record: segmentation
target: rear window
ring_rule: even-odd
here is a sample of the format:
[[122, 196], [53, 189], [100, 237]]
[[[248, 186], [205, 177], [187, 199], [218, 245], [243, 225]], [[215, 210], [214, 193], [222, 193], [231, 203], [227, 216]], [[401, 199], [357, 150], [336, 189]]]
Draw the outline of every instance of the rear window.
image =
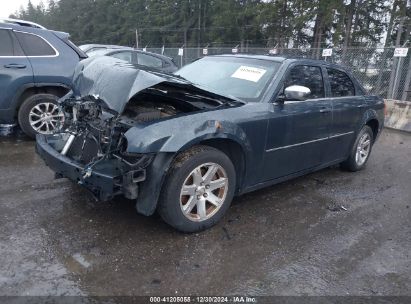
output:
[[162, 60], [153, 56], [139, 53], [137, 54], [138, 60], [138, 64], [140, 65], [157, 68], [161, 68], [162, 66]]
[[51, 47], [51, 45], [42, 38], [36, 35], [27, 33], [19, 32], [16, 31], [15, 33], [24, 51], [27, 56], [53, 56], [57, 55], [55, 50]]
[[132, 55], [131, 51], [126, 51], [128, 52], [119, 52], [112, 54], [108, 55], [111, 57], [112, 57], [129, 62], [130, 64], [132, 61]]

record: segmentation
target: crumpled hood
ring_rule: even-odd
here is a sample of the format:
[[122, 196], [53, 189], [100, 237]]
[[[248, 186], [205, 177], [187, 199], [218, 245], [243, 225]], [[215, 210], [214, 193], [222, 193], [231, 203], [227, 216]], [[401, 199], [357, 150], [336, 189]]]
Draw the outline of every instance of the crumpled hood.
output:
[[89, 58], [82, 61], [77, 65], [73, 78], [73, 82], [72, 89], [75, 97], [97, 96], [106, 104], [108, 108], [121, 114], [129, 100], [139, 92], [143, 90], [165, 82], [170, 85], [188, 90], [193, 93], [202, 95], [208, 97], [215, 98], [227, 101], [233, 101], [232, 99], [218, 95], [196, 87], [189, 82], [178, 78], [172, 75], [141, 69], [133, 65], [121, 60], [106, 56], [94, 58]]

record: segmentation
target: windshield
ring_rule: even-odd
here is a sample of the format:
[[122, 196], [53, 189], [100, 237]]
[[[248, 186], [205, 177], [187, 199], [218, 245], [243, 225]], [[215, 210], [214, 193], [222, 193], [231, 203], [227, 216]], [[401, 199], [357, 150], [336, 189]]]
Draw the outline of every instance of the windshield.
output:
[[266, 89], [269, 83], [281, 65], [279, 62], [249, 58], [233, 57], [205, 57], [179, 69], [175, 74], [181, 76], [194, 84], [205, 88], [217, 94], [236, 97], [245, 101], [258, 102]]

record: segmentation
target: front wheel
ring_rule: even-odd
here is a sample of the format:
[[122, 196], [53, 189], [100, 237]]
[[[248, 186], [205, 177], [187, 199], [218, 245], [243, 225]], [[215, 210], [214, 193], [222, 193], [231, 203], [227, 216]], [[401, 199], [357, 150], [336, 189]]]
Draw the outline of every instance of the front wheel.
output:
[[357, 171], [362, 170], [365, 166], [371, 153], [374, 138], [372, 129], [367, 125], [362, 128], [357, 137], [351, 150], [349, 158], [341, 164], [342, 168], [346, 169], [350, 171]]
[[158, 210], [163, 220], [178, 230], [185, 232], [194, 232], [206, 229], [217, 223], [229, 207], [233, 198], [236, 185], [236, 176], [234, 167], [227, 155], [220, 151], [211, 147], [205, 146], [197, 146], [178, 155], [171, 167], [168, 174], [160, 196]]

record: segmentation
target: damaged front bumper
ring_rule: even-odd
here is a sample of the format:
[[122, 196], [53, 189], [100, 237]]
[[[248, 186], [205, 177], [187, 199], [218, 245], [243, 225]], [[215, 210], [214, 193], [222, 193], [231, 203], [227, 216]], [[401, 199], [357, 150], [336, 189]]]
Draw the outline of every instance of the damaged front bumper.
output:
[[65, 177], [83, 186], [92, 192], [95, 197], [99, 200], [105, 201], [122, 194], [129, 199], [136, 199], [138, 195], [138, 184], [146, 179], [146, 168], [150, 163], [154, 156], [146, 154], [138, 156], [142, 158], [139, 166], [132, 165], [118, 157], [113, 156], [92, 164], [85, 165], [70, 158], [64, 155], [59, 152], [67, 140], [67, 136], [64, 134], [44, 135], [37, 135], [36, 151], [45, 162], [56, 174], [57, 178]]

